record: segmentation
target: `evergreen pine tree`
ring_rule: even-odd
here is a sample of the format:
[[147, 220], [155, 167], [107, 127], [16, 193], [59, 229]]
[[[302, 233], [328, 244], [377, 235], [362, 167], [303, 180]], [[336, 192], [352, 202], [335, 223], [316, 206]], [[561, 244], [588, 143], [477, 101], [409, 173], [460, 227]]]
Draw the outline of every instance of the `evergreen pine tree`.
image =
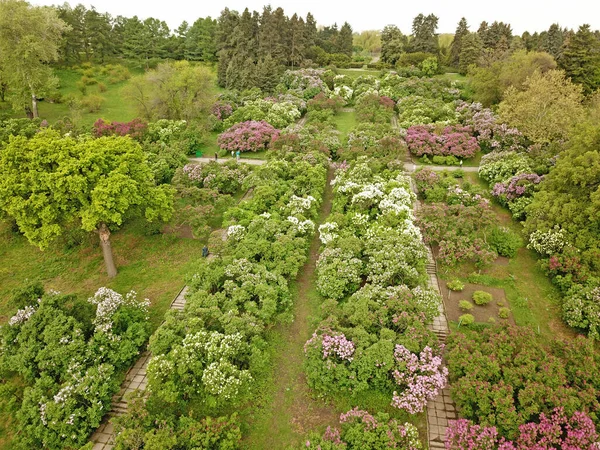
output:
[[469, 28], [466, 20], [463, 16], [460, 21], [457, 27], [450, 49], [449, 64], [453, 67], [458, 67], [461, 52], [462, 48], [462, 41], [464, 37], [469, 34]]
[[353, 34], [352, 27], [347, 23], [349, 22], [344, 22], [340, 30], [338, 38], [338, 46], [339, 52], [348, 56], [352, 58], [353, 48]]
[[600, 87], [600, 41], [596, 35], [590, 30], [590, 26], [586, 24], [579, 27], [578, 31], [570, 36], [565, 43], [559, 63], [560, 68], [564, 69], [567, 75], [573, 82], [582, 84], [586, 95], [591, 93]]
[[461, 49], [461, 53], [459, 57], [459, 72], [464, 75], [468, 72], [469, 66], [476, 64], [481, 55], [482, 49], [483, 47], [479, 33], [469, 33], [463, 37]]

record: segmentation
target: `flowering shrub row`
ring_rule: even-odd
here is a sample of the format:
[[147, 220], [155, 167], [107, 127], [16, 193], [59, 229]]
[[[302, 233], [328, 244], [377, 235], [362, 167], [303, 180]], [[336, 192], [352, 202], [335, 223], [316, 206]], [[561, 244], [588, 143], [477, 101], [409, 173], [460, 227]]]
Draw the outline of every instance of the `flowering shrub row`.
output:
[[22, 448], [77, 448], [85, 444], [91, 431], [98, 427], [102, 419], [109, 409], [112, 396], [119, 388], [120, 372], [128, 367], [149, 335], [148, 301], [137, 301], [134, 291], [124, 296], [106, 288], [101, 288], [86, 302], [54, 292], [48, 293], [20, 309], [1, 330], [2, 352], [0, 363], [4, 373], [18, 373], [26, 383], [22, 397], [17, 400], [21, 405], [17, 415], [21, 432], [17, 438]]
[[[292, 302], [288, 284], [305, 262], [310, 238], [315, 229], [314, 223], [323, 194], [325, 179], [324, 156], [317, 154], [287, 154], [284, 158], [271, 160], [266, 164], [255, 169], [243, 182], [244, 188], [253, 188], [253, 197], [225, 211], [225, 242], [218, 240], [222, 248], [212, 247], [211, 251], [220, 253], [221, 257], [203, 263], [190, 280], [186, 306], [183, 312], [169, 311], [164, 323], [151, 338], [150, 346], [153, 356], [148, 368], [150, 395], [146, 402], [147, 413], [152, 419], [168, 417], [175, 421], [200, 405], [204, 414], [231, 413], [239, 403], [251, 397], [257, 376], [268, 369], [269, 359], [265, 331], [275, 323], [291, 320], [290, 310]], [[152, 429], [154, 423], [148, 422], [146, 430]]]
[[430, 156], [438, 155], [445, 156], [453, 156], [461, 158], [472, 158], [480, 149], [476, 139], [472, 135], [469, 127], [445, 127], [440, 134], [435, 133], [434, 127], [421, 125], [408, 128], [405, 136], [405, 140], [411, 153], [417, 156], [421, 156], [425, 155]]
[[363, 156], [352, 165], [339, 165], [334, 182], [334, 206], [329, 220], [318, 228], [323, 247], [317, 263], [317, 289], [327, 299], [324, 306], [326, 316], [305, 346], [305, 368], [310, 386], [322, 393], [343, 392], [353, 394], [370, 389], [379, 390], [390, 396], [391, 405], [412, 413], [422, 411], [428, 399], [434, 397], [445, 384], [447, 374], [440, 357], [441, 348], [432, 332], [425, 327], [439, 312], [439, 296], [426, 286], [426, 251], [419, 231], [412, 222], [412, 203], [414, 199], [409, 178], [396, 170], [381, 169]]

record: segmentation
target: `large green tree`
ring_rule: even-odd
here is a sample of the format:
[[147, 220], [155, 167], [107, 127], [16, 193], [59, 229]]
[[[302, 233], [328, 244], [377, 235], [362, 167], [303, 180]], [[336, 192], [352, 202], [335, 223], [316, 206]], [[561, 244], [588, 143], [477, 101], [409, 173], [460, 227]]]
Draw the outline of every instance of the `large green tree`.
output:
[[567, 75], [573, 82], [581, 84], [584, 88], [584, 93], [589, 94], [600, 87], [600, 39], [596, 34], [592, 32], [589, 25], [582, 25], [575, 34], [570, 34], [566, 41], [559, 63], [560, 67], [565, 71]]
[[344, 22], [340, 30], [338, 38], [338, 46], [339, 52], [346, 55], [350, 57], [352, 56], [353, 48], [353, 33], [352, 28], [348, 22]]
[[186, 61], [179, 61], [171, 63], [160, 63], [156, 69], [148, 71], [143, 75], [132, 79], [125, 93], [135, 103], [140, 115], [149, 120], [165, 119], [194, 121], [207, 116], [209, 110], [215, 99], [214, 88], [214, 76], [208, 68], [201, 66], [193, 65]]
[[477, 33], [467, 33], [461, 40], [461, 49], [458, 62], [459, 72], [464, 75], [468, 72], [470, 67], [474, 66], [480, 58], [483, 46], [480, 38]]
[[46, 130], [29, 139], [23, 136], [13, 137], [0, 153], [0, 209], [15, 221], [20, 230], [30, 242], [44, 249], [71, 226], [77, 226], [86, 231], [96, 231], [99, 235], [108, 277], [114, 277], [117, 273], [110, 243], [110, 228], [122, 225], [126, 218], [141, 214], [149, 221], [160, 219], [168, 220], [172, 213], [174, 192], [168, 185], [155, 186], [153, 175], [141, 146], [128, 137], [104, 137], [100, 139], [63, 137], [53, 130]]
[[10, 99], [14, 108], [24, 108], [30, 117], [38, 117], [38, 97], [44, 96], [56, 87], [56, 81], [49, 63], [58, 59], [61, 36], [69, 27], [59, 18], [55, 9], [48, 7], [34, 7], [25, 1], [17, 0], [0, 0], [0, 64], [3, 76], [9, 88]]
[[455, 32], [453, 40], [450, 47], [449, 64], [454, 67], [458, 67], [460, 62], [460, 57], [462, 49], [463, 41], [464, 37], [470, 34], [469, 29], [466, 19], [463, 17], [460, 21]]
[[551, 70], [543, 74], [536, 71], [526, 80], [521, 91], [514, 87], [510, 87], [506, 92], [503, 100], [499, 106], [499, 116], [502, 121], [513, 127], [517, 128], [534, 142], [544, 144], [567, 139], [574, 125], [582, 119], [584, 110], [581, 103], [583, 98], [582, 87], [565, 78], [564, 72], [559, 70]]
[[381, 35], [381, 60], [386, 63], [393, 65], [398, 61], [403, 53], [406, 52], [406, 48], [408, 44], [408, 39], [400, 30], [396, 25], [388, 25], [383, 28]]
[[433, 14], [426, 15], [420, 14], [413, 19], [412, 30], [412, 38], [409, 44], [410, 51], [437, 54], [439, 49], [438, 36], [436, 32], [438, 25], [439, 18]]

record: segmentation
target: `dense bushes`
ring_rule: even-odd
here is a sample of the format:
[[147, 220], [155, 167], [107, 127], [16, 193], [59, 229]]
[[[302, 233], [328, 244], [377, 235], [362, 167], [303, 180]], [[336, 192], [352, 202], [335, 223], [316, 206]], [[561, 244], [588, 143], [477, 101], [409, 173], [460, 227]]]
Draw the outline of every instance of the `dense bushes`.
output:
[[543, 413], [549, 416], [556, 407], [564, 408], [564, 412], [570, 417], [578, 411], [588, 414], [595, 423], [599, 422], [598, 412], [600, 405], [597, 393], [600, 386], [600, 379], [596, 376], [600, 360], [590, 341], [580, 338], [570, 341], [555, 341], [543, 346], [530, 329], [505, 326], [485, 329], [479, 332], [461, 332], [450, 335], [448, 346], [448, 363], [450, 374], [452, 396], [458, 407], [460, 415], [481, 425], [496, 427], [498, 435], [511, 439], [517, 438], [520, 426], [536, 420]]
[[272, 140], [277, 138], [279, 131], [265, 121], [248, 121], [235, 124], [218, 137], [218, 144], [221, 149], [229, 151], [239, 151], [241, 152], [250, 151], [254, 152], [266, 149]]
[[119, 389], [119, 372], [127, 368], [147, 339], [149, 332], [149, 324], [147, 315], [148, 301], [138, 302], [134, 292], [123, 296], [107, 288], [100, 288], [93, 297], [84, 302], [73, 297], [51, 292], [31, 301], [16, 313], [2, 329], [2, 347], [1, 364], [3, 378], [11, 373], [19, 373], [26, 384], [17, 416], [21, 432], [17, 437], [24, 448], [69, 448], [83, 446], [91, 432], [98, 426], [109, 408], [112, 395]]
[[152, 436], [148, 434], [157, 418], [166, 418], [170, 434], [175, 435], [178, 442], [187, 424], [175, 418], [192, 414], [196, 423], [210, 420], [204, 416], [228, 416], [244, 400], [252, 395], [255, 383], [268, 369], [268, 354], [264, 331], [275, 323], [290, 320], [291, 299], [288, 284], [306, 260], [306, 253], [323, 193], [325, 178], [324, 157], [317, 154], [286, 154], [284, 159], [273, 159], [245, 178], [244, 187], [254, 189], [252, 198], [226, 211], [227, 240], [221, 252], [222, 257], [203, 264], [189, 282], [190, 290], [184, 312], [173, 311], [167, 314], [165, 322], [151, 338], [150, 349], [154, 356], [148, 368], [150, 396], [145, 404], [149, 419], [142, 424], [142, 429], [135, 429], [133, 421], [126, 424], [123, 436], [135, 435], [148, 445]]
[[479, 149], [477, 141], [471, 134], [471, 130], [467, 127], [445, 127], [440, 134], [435, 133], [434, 128], [430, 126], [412, 126], [406, 130], [405, 140], [411, 153], [417, 156], [433, 156], [437, 155], [444, 156], [453, 156], [461, 158], [472, 158]]
[[[439, 357], [440, 348], [434, 335], [424, 325], [437, 316], [440, 298], [426, 286], [425, 266], [426, 254], [418, 229], [412, 224], [412, 195], [408, 178], [397, 171], [378, 168], [363, 157], [349, 167], [340, 165], [336, 173], [334, 206], [329, 221], [319, 227], [323, 248], [317, 264], [317, 290], [328, 299], [323, 307], [327, 315], [305, 346], [305, 364], [309, 385], [322, 393], [345, 393], [353, 395], [366, 390], [379, 390], [389, 395], [393, 406], [415, 413], [444, 386], [446, 374]], [[417, 384], [424, 389], [415, 389]]]

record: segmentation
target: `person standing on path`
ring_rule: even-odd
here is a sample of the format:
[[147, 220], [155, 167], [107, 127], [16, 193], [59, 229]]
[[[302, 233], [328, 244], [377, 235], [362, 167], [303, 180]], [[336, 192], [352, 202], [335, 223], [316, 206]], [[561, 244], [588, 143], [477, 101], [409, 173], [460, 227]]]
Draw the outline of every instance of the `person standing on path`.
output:
[[234, 158], [234, 152], [232, 149], [231, 153], [231, 157]]
[[240, 158], [240, 152], [238, 149], [236, 152], [236, 161], [239, 162]]
[[219, 161], [218, 160], [218, 154], [219, 153], [215, 152], [215, 162]]

